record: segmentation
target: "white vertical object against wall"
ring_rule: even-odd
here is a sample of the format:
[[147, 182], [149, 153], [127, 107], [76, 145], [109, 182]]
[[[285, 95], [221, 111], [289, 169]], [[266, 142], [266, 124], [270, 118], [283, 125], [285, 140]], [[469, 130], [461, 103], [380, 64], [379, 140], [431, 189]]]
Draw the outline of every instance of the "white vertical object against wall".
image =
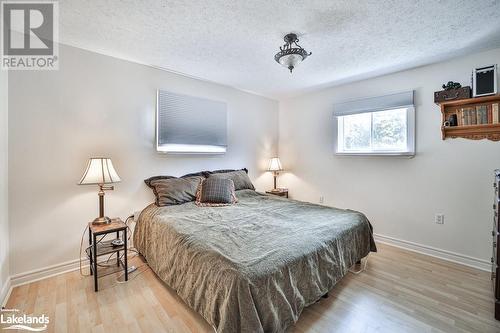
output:
[[10, 271], [9, 241], [8, 200], [8, 72], [0, 69], [0, 305], [3, 305], [3, 301], [9, 290], [10, 285], [9, 281]]
[[[323, 196], [328, 199], [325, 203], [331, 206], [354, 209], [365, 213], [373, 224], [375, 233], [388, 239], [401, 240], [401, 244], [420, 244], [427, 248], [438, 249], [467, 258], [476, 258], [478, 263], [488, 263], [491, 255], [492, 202], [491, 187], [493, 169], [500, 167], [500, 142], [455, 139], [441, 140], [441, 123], [439, 107], [433, 103], [433, 92], [440, 90], [443, 83], [450, 81], [459, 81], [464, 86], [469, 84], [472, 69], [485, 64], [497, 63], [500, 58], [500, 49], [493, 50], [371, 79], [329, 88], [281, 101], [280, 106], [280, 155], [285, 171], [281, 178], [282, 183], [289, 188], [291, 196], [296, 199], [317, 202], [318, 197]], [[413, 159], [393, 157], [354, 157], [336, 156], [333, 152], [333, 127], [330, 120], [334, 103], [391, 93], [415, 88], [416, 126], [416, 155]], [[434, 223], [435, 213], [445, 214], [446, 222], [442, 226]]]

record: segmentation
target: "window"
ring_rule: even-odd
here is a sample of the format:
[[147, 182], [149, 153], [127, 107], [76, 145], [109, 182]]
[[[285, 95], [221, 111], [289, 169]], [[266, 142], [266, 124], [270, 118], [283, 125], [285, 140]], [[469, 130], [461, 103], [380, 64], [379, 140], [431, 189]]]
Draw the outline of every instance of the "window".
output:
[[178, 153], [199, 154], [221, 154], [226, 152], [227, 130], [227, 105], [223, 102], [210, 100], [202, 98], [171, 93], [166, 91], [158, 90], [157, 95], [156, 130], [156, 147], [158, 152], [180, 154]]
[[[415, 114], [413, 105], [408, 105], [409, 101], [405, 103], [397, 102], [389, 102], [395, 95], [373, 98], [372, 97], [371, 102], [367, 100], [352, 102], [343, 105], [336, 108], [335, 116], [336, 128], [336, 154], [343, 155], [415, 155], [414, 142], [414, 116]], [[411, 104], [413, 104], [413, 93], [411, 93]], [[369, 110], [371, 104], [375, 109]]]

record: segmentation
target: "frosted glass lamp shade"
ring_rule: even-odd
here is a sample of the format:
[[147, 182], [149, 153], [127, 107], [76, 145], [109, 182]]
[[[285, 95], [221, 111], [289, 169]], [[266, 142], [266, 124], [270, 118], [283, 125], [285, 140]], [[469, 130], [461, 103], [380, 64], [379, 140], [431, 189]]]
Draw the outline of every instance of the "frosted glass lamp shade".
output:
[[121, 180], [113, 166], [111, 159], [107, 158], [90, 158], [87, 164], [86, 169], [81, 179], [78, 184], [81, 185], [99, 185], [120, 182]]
[[303, 61], [303, 59], [302, 55], [298, 54], [289, 54], [281, 57], [278, 62], [283, 66], [287, 68], [291, 71], [299, 64]]
[[278, 157], [276, 157], [271, 159], [269, 164], [268, 171], [274, 171], [274, 172], [278, 171], [282, 171], [283, 169], [280, 161]]

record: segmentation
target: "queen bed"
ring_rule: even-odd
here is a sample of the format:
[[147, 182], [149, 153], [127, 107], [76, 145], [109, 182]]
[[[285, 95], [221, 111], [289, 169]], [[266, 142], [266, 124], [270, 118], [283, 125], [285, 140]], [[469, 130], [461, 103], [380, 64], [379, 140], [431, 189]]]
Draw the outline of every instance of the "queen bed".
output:
[[141, 212], [134, 234], [134, 244], [138, 251], [144, 256], [152, 270], [168, 285], [193, 309], [202, 315], [217, 332], [281, 332], [296, 322], [304, 308], [320, 299], [347, 273], [349, 268], [371, 251], [376, 251], [370, 223], [362, 213], [327, 207], [263, 194], [245, 188], [236, 192], [238, 204], [220, 207], [201, 207], [192, 202], [161, 207], [151, 204]]

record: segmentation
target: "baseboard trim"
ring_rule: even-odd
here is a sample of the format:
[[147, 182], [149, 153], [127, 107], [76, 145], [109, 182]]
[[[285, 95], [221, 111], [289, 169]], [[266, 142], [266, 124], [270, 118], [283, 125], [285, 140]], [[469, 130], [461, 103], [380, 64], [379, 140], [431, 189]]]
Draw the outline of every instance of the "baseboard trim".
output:
[[[70, 261], [69, 261], [26, 272], [14, 275], [10, 279], [12, 287], [16, 287], [22, 285], [58, 275], [76, 270], [80, 268], [80, 259], [75, 259]], [[82, 259], [82, 267], [88, 266], [88, 259]]]
[[10, 295], [12, 290], [11, 279], [12, 278], [8, 277], [4, 285], [0, 291], [0, 305], [1, 307], [5, 307], [8, 299], [9, 299]]
[[378, 234], [374, 234], [375, 241], [397, 247], [422, 254], [434, 257], [448, 261], [461, 264], [470, 267], [485, 271], [491, 271], [491, 264], [489, 261], [441, 249], [413, 242]]

